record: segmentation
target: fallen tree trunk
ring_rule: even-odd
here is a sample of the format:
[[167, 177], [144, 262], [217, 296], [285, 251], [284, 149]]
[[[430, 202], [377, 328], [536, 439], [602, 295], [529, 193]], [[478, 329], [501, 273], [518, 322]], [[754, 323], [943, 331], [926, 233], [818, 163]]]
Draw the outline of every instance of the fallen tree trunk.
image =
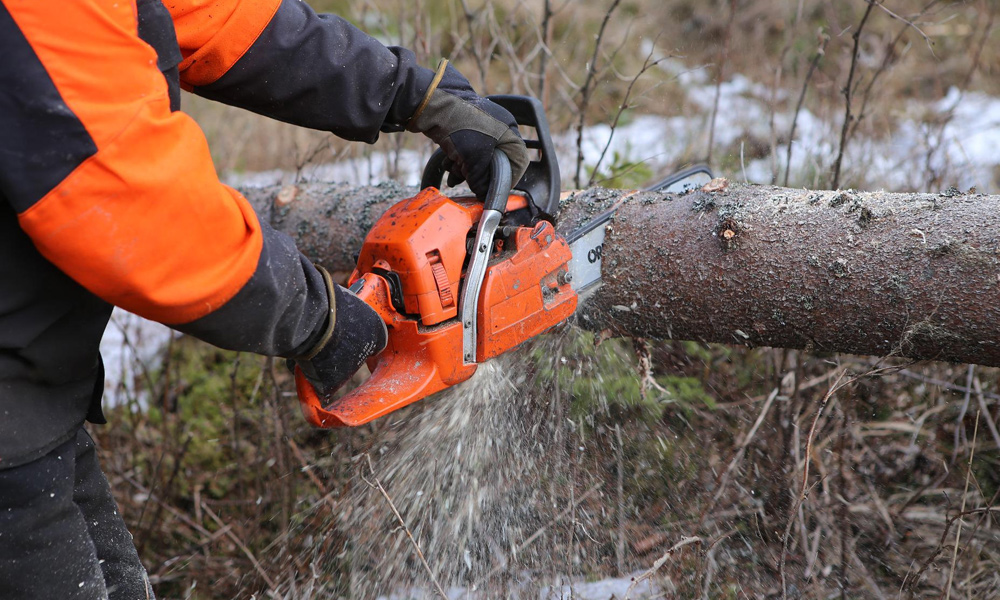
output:
[[[619, 204], [603, 247], [603, 286], [581, 306], [578, 322], [586, 328], [629, 336], [803, 349], [1000, 365], [1000, 196], [951, 194], [940, 195], [814, 191], [732, 184], [713, 192], [703, 190], [684, 195], [593, 189], [570, 194], [560, 206], [559, 229], [566, 232], [608, 207]], [[360, 188], [334, 184], [303, 184], [295, 187], [250, 189], [245, 192], [263, 217], [297, 240], [305, 254], [333, 270], [348, 271], [365, 234], [377, 217], [396, 201], [414, 192], [394, 184]]]

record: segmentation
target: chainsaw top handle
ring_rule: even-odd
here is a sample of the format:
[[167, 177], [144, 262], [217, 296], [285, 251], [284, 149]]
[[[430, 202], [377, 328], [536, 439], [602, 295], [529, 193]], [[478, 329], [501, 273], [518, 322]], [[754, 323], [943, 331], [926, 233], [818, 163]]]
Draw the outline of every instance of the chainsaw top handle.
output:
[[[537, 138], [524, 137], [528, 149], [536, 151], [535, 158], [529, 163], [525, 174], [519, 182], [511, 182], [515, 189], [524, 192], [528, 199], [532, 217], [557, 214], [561, 185], [560, 173], [548, 124], [543, 107], [540, 101], [533, 97], [513, 95], [494, 95], [487, 98], [509, 111], [514, 117], [518, 125], [533, 128]], [[420, 185], [421, 190], [430, 187], [441, 188], [445, 174], [444, 163], [447, 157], [443, 151], [438, 149], [431, 156], [424, 168]]]
[[506, 154], [499, 150], [494, 150], [492, 161], [492, 177], [482, 213], [471, 250], [471, 256], [460, 298], [460, 317], [463, 330], [463, 358], [466, 365], [477, 363], [476, 351], [478, 323], [478, 307], [480, 294], [494, 240], [496, 230], [505, 211], [511, 188], [512, 169]]

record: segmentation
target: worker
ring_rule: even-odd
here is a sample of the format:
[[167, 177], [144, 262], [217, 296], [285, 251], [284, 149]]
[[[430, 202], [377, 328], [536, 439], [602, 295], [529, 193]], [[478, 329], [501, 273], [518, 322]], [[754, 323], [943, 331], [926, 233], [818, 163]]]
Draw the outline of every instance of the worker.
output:
[[508, 155], [517, 181], [529, 157], [510, 113], [476, 94], [466, 79], [446, 63], [435, 71], [419, 66], [412, 51], [383, 45], [335, 15], [318, 15], [302, 0], [0, 0], [0, 317], [0, 599], [151, 599], [151, 587], [83, 424], [105, 422], [100, 403], [104, 383], [98, 346], [114, 305], [224, 348], [292, 358], [321, 393], [331, 394], [388, 341], [385, 326], [374, 311], [301, 254], [290, 239], [258, 219], [245, 198], [218, 180], [204, 135], [194, 121], [179, 110], [181, 89], [293, 124], [328, 131], [345, 139], [374, 143], [381, 132], [418, 131], [435, 141], [450, 158], [451, 185], [465, 179], [478, 197], [485, 197], [495, 148]]

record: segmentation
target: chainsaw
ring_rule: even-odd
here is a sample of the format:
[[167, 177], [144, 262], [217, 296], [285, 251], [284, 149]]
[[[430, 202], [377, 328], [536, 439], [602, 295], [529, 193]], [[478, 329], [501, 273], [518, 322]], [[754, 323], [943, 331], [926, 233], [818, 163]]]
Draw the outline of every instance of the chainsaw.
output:
[[[537, 139], [524, 139], [534, 156], [520, 182], [512, 187], [510, 163], [501, 151], [493, 155], [491, 184], [484, 203], [473, 197], [446, 197], [441, 191], [446, 156], [438, 149], [425, 166], [418, 195], [395, 204], [375, 223], [367, 235], [348, 283], [350, 290], [372, 307], [387, 325], [388, 347], [368, 360], [371, 377], [349, 393], [328, 401], [322, 400], [298, 368], [295, 373], [296, 387], [304, 416], [313, 425], [324, 428], [361, 425], [470, 378], [481, 363], [509, 351], [571, 317], [580, 299], [600, 285], [603, 237], [614, 210], [607, 211], [564, 237], [556, 231], [553, 215], [557, 213], [562, 185], [549, 128], [541, 103], [535, 98], [508, 95], [489, 98], [512, 113], [519, 126], [533, 128]], [[679, 193], [713, 179], [706, 167], [696, 167], [670, 177], [646, 189]]]

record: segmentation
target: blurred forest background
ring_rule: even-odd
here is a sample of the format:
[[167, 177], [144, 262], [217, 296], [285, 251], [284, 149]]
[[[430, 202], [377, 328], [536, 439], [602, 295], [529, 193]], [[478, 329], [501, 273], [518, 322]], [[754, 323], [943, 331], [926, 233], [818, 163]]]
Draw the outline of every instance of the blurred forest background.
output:
[[[282, 362], [219, 350], [177, 335], [111, 383], [110, 426], [92, 428], [117, 497], [160, 598], [434, 597], [434, 578], [454, 597], [592, 597], [586, 582], [644, 577], [647, 592], [630, 591], [632, 598], [1000, 598], [1000, 534], [995, 505], [1000, 492], [1000, 380], [997, 369], [674, 341], [598, 340], [569, 326], [512, 355], [469, 389], [423, 403], [357, 430], [317, 431], [301, 419], [290, 378]], [[412, 48], [427, 67], [449, 57], [481, 93], [520, 93], [543, 99], [559, 148], [564, 187], [636, 187], [696, 161], [731, 179], [819, 188], [1000, 192], [1000, 38], [996, 0], [821, 1], [817, 0], [310, 0], [314, 8], [343, 16], [386, 43]], [[385, 135], [373, 147], [350, 143], [186, 95], [182, 105], [206, 131], [220, 175], [236, 184], [298, 180], [332, 173], [365, 184], [397, 179], [411, 186], [432, 146], [418, 135]], [[410, 493], [428, 477], [422, 493], [433, 494], [441, 473], [447, 473], [451, 493], [471, 494], [459, 517], [493, 523], [485, 528], [442, 517], [451, 529], [441, 530]], [[428, 550], [426, 569], [409, 546], [407, 527]], [[116, 342], [131, 352], [139, 342], [124, 325]], [[452, 427], [430, 441], [425, 432], [436, 420]], [[483, 457], [495, 453], [521, 457], [500, 467]], [[460, 394], [510, 402], [474, 402], [471, 415]], [[466, 537], [444, 550], [433, 549], [456, 531]], [[389, 502], [400, 507], [405, 529], [389, 510]], [[458, 509], [438, 497], [441, 515]], [[489, 447], [467, 447], [475, 439], [490, 439]], [[483, 555], [460, 551], [469, 540]]]

